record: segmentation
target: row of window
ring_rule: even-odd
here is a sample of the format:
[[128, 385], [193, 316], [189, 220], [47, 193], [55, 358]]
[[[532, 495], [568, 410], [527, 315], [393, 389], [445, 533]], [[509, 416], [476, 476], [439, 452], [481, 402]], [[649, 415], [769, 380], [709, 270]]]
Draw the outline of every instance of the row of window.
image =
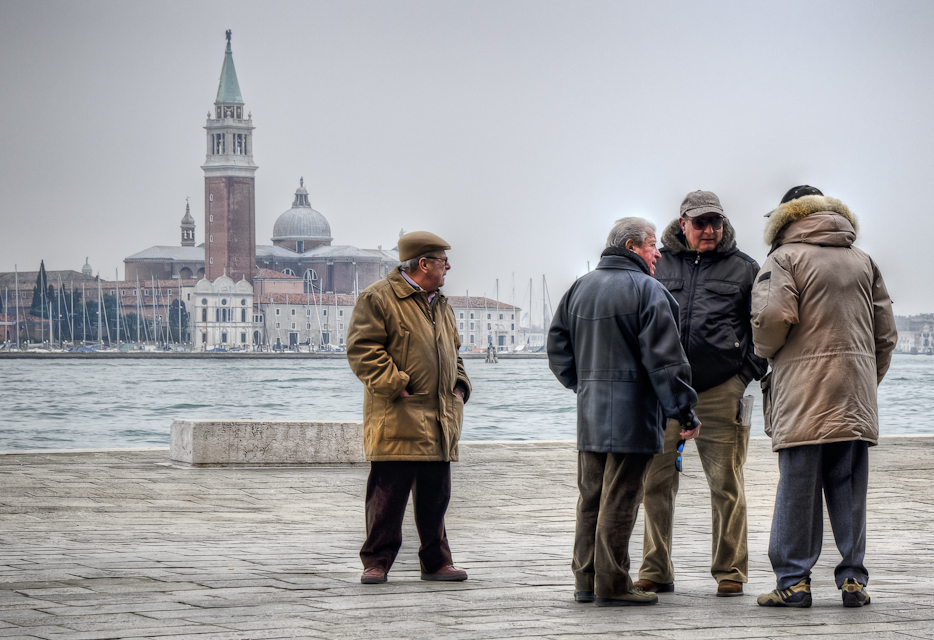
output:
[[[487, 318], [488, 320], [492, 319], [492, 314], [487, 312]], [[501, 313], [497, 315], [499, 315], [499, 319], [502, 320], [504, 319], [504, 315], [505, 314]], [[464, 319], [464, 312], [460, 312], [459, 317], [460, 319]], [[474, 319], [475, 317], [474, 313], [470, 313], [470, 319]], [[510, 319], [514, 321], [514, 313], [510, 315]]]
[[[233, 309], [225, 308], [215, 309], [215, 322], [232, 322], [234, 317]], [[207, 322], [208, 315], [206, 307], [201, 309], [201, 322]], [[247, 322], [247, 313], [246, 309], [241, 309], [240, 322]]]
[[[207, 307], [208, 303], [208, 299], [202, 297], [201, 304]], [[227, 306], [228, 300], [224, 297], [221, 301], [221, 306]], [[241, 306], [246, 306], [247, 302], [245, 298], [242, 298], [240, 302]]]
[[[459, 322], [459, 329], [464, 330], [465, 322]], [[475, 330], [475, 323], [471, 321], [470, 326], [470, 330]], [[492, 323], [487, 323], [487, 331], [492, 330]], [[515, 324], [511, 323], [511, 330], [515, 331]]]
[[[281, 309], [276, 307], [275, 311], [275, 315], [281, 315]], [[339, 308], [339, 317], [344, 317], [344, 310]], [[327, 311], [328, 311], [326, 308], [321, 310], [324, 317], [328, 315]], [[311, 309], [306, 309], [306, 316], [311, 316]], [[291, 315], [296, 315], [296, 309], [292, 308], [291, 311]]]
[[[499, 335], [498, 340], [499, 346], [505, 346], [505, 340], [506, 336]], [[469, 344], [475, 344], [475, 338], [474, 334], [469, 334]], [[510, 344], [515, 344], [515, 335], [510, 336]], [[462, 333], [460, 336], [461, 343], [464, 344], [464, 336]]]
[[[306, 330], [312, 330], [312, 323], [306, 323]], [[344, 331], [344, 324], [339, 322], [339, 330]], [[296, 329], [297, 327], [296, 323], [292, 321], [291, 325], [291, 329]], [[275, 326], [277, 329], [281, 328], [281, 325], [278, 321]], [[326, 324], [324, 328], [328, 328]]]
[[[135, 296], [137, 291], [136, 289], [122, 289], [120, 295], [123, 296]], [[166, 288], [166, 290], [158, 294], [164, 296], [171, 297], [174, 290]], [[150, 289], [141, 289], [142, 295], [150, 295]], [[115, 295], [117, 291], [109, 289], [109, 295]], [[27, 295], [31, 298], [33, 294], [31, 292]], [[156, 296], [156, 293], [152, 294]], [[105, 293], [108, 293], [106, 290]], [[24, 297], [26, 297], [24, 293]]]

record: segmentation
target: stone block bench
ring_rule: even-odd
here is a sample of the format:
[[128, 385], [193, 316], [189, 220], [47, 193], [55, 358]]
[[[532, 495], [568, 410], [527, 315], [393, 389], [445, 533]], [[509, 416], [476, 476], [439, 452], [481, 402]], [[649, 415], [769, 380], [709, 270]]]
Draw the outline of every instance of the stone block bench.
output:
[[170, 447], [170, 459], [195, 466], [274, 466], [355, 464], [365, 462], [362, 421], [329, 421], [189, 420], [176, 420], [171, 424]]

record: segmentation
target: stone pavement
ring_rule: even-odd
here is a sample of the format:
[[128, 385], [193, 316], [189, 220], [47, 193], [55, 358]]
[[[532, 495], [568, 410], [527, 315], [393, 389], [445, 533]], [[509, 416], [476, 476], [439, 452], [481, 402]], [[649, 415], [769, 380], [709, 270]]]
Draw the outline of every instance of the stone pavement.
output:
[[[750, 513], [750, 583], [743, 598], [716, 598], [709, 572], [709, 503], [699, 461], [689, 444], [676, 519], [676, 594], [663, 594], [657, 607], [602, 609], [573, 603], [570, 559], [576, 494], [574, 449], [572, 443], [463, 443], [462, 461], [454, 466], [454, 495], [447, 524], [456, 563], [470, 571], [470, 581], [457, 584], [420, 582], [414, 528], [409, 515], [402, 551], [386, 585], [359, 585], [366, 466], [301, 468], [193, 469], [170, 465], [166, 449], [0, 455], [0, 638], [197, 638], [203, 640], [255, 638], [528, 638], [639, 637], [671, 639], [829, 637], [867, 633], [876, 638], [934, 638], [934, 492], [934, 437], [891, 437], [871, 451], [868, 566], [873, 604], [862, 609], [843, 609], [831, 575], [837, 556], [826, 525], [824, 553], [814, 575], [815, 605], [807, 611], [757, 608], [754, 595], [774, 587], [766, 554], [777, 463], [765, 440], [752, 440], [746, 474]], [[641, 556], [641, 521], [631, 548], [635, 559]]]

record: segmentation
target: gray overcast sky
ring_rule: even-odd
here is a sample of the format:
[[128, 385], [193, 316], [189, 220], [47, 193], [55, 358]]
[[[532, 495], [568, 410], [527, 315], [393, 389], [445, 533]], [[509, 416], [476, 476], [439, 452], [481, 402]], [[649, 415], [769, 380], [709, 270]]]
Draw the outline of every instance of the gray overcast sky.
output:
[[762, 262], [764, 218], [790, 186], [807, 182], [846, 202], [861, 221], [860, 245], [878, 261], [899, 313], [934, 312], [934, 287], [928, 257], [933, 230], [934, 3], [926, 1], [739, 2], [57, 2], [0, 0], [0, 270], [35, 270], [42, 258], [49, 269], [80, 269], [85, 257], [108, 280], [125, 257], [152, 245], [177, 245], [186, 196], [190, 196], [200, 242], [203, 228], [204, 121], [215, 97], [228, 27], [233, 30], [233, 52], [243, 97], [255, 123], [257, 241], [268, 244], [275, 218], [289, 208], [300, 176], [304, 176], [313, 206], [328, 218], [336, 244], [393, 247], [400, 230], [432, 229], [453, 244], [447, 294], [492, 295], [499, 277], [502, 300], [521, 302], [530, 278], [547, 277], [553, 303], [598, 258], [613, 219], [640, 214], [663, 226], [676, 217], [682, 196], [696, 188], [716, 191], [737, 230], [740, 248]]

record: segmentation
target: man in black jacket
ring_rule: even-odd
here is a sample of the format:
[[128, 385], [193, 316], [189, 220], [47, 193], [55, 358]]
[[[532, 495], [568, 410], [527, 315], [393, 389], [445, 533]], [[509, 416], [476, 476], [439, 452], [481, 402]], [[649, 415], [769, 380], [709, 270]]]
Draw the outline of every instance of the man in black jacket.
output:
[[[754, 355], [750, 316], [751, 289], [759, 268], [754, 260], [736, 248], [735, 235], [715, 193], [695, 190], [682, 201], [680, 218], [672, 222], [662, 235], [663, 246], [655, 275], [680, 304], [681, 341], [691, 366], [693, 385], [699, 396], [696, 411], [705, 428], [695, 442], [711, 494], [713, 540], [711, 573], [718, 583], [717, 596], [741, 596], [748, 569], [746, 509], [742, 469], [748, 448], [749, 426], [741, 418], [742, 399], [747, 384], [765, 373], [766, 361]], [[642, 565], [636, 586], [648, 591], [666, 592], [675, 590], [671, 557], [674, 504], [678, 488], [677, 435], [668, 428], [663, 453], [652, 460], [645, 484], [645, 528]]]
[[678, 419], [682, 439], [695, 438], [700, 426], [692, 409], [698, 398], [690, 385], [690, 366], [680, 345], [677, 322], [678, 305], [662, 285], [651, 277], [657, 257], [655, 227], [642, 218], [625, 218], [616, 222], [596, 270], [578, 279], [561, 300], [548, 335], [549, 365], [561, 384], [577, 393], [578, 475], [579, 497], [572, 569], [575, 577], [575, 601], [607, 606], [656, 604], [657, 596], [635, 587], [629, 575], [628, 544], [638, 511], [646, 470], [654, 454], [662, 452], [666, 416]]

